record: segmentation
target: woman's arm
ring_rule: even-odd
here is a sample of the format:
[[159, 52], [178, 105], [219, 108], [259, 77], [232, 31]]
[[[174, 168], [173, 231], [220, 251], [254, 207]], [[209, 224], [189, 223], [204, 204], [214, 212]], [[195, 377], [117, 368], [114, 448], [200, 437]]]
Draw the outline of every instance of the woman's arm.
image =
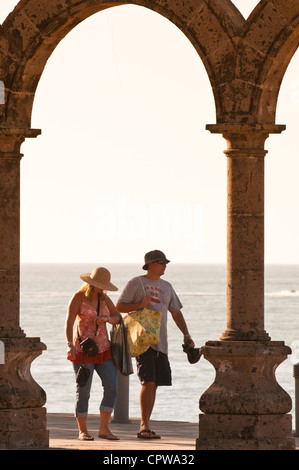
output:
[[110, 316], [108, 317], [99, 317], [98, 321], [101, 322], [105, 321], [110, 323], [111, 324], [115, 324], [119, 323], [120, 319], [120, 314], [119, 312], [109, 297], [106, 294], [106, 297], [105, 301], [108, 309], [110, 313]]
[[75, 354], [75, 351], [73, 343], [73, 328], [76, 317], [79, 311], [80, 306], [81, 302], [81, 297], [79, 293], [76, 293], [71, 300], [68, 306], [67, 314], [65, 324], [65, 334], [68, 345], [68, 355], [71, 359]]

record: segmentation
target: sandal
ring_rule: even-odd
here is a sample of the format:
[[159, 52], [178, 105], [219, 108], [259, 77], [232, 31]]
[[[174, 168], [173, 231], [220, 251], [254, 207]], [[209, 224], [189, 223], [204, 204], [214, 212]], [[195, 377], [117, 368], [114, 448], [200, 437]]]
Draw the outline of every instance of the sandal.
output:
[[[137, 436], [138, 438], [147, 439], [161, 439], [161, 436], [158, 436], [155, 432], [148, 429], [143, 429], [145, 430], [141, 430], [138, 434], [137, 432]], [[146, 434], [148, 435], [145, 435]]]
[[93, 436], [90, 435], [86, 432], [80, 432], [79, 435], [78, 440], [85, 441], [92, 441], [94, 440]]
[[111, 433], [107, 435], [100, 435], [99, 433], [98, 437], [102, 439], [113, 440], [119, 440], [119, 437], [116, 436]]

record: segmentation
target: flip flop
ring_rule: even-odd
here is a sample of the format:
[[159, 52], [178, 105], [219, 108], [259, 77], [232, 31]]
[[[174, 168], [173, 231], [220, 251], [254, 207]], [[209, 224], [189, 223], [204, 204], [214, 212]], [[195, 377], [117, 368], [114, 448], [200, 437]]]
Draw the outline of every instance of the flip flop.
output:
[[150, 431], [153, 435], [153, 439], [161, 439], [161, 436], [157, 435], [154, 431]]
[[[148, 429], [143, 429], [145, 430], [141, 430], [138, 434], [137, 432], [137, 437], [143, 439], [161, 439], [161, 437], [157, 435], [156, 434], [155, 432]], [[145, 435], [145, 433], [147, 434], [149, 435]]]
[[104, 435], [100, 435], [99, 433], [98, 437], [102, 439], [113, 440], [119, 440], [119, 437], [116, 436], [111, 433], [112, 434]]
[[89, 434], [84, 432], [80, 432], [79, 435], [78, 440], [85, 441], [92, 441], [94, 440], [93, 436], [89, 435]]

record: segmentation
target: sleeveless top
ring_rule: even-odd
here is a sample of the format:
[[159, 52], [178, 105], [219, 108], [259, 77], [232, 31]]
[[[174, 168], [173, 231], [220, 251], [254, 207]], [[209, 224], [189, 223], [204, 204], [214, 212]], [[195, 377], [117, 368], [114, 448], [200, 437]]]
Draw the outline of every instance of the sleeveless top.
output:
[[[94, 340], [97, 345], [99, 351], [96, 356], [91, 357], [84, 353], [84, 363], [94, 363], [101, 364], [107, 360], [112, 358], [106, 323], [99, 323], [96, 329], [97, 310], [92, 306], [82, 301], [77, 318], [77, 322], [76, 331], [74, 337], [74, 344], [76, 351], [76, 357], [73, 359], [67, 358], [75, 363], [83, 363], [83, 358], [82, 349], [79, 342], [77, 330], [77, 325], [79, 330], [79, 334], [82, 341], [87, 338]], [[106, 304], [102, 305], [99, 313], [99, 317], [104, 316], [108, 317], [110, 314], [109, 310]]]

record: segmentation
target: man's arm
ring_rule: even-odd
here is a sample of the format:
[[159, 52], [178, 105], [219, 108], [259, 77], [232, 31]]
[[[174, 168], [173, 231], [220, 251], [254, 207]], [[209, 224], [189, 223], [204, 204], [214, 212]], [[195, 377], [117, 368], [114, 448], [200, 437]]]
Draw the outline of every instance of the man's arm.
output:
[[117, 310], [122, 313], [128, 313], [133, 311], [138, 310], [145, 307], [151, 303], [151, 297], [149, 296], [145, 296], [142, 301], [141, 303], [129, 304], [121, 302], [117, 302], [116, 305]]
[[[189, 333], [188, 328], [183, 315], [181, 311], [179, 310], [175, 310], [171, 312], [171, 314], [176, 324], [184, 336], [184, 343], [190, 338], [191, 340], [191, 337]], [[195, 344], [194, 343], [192, 339], [189, 347], [194, 348]]]

